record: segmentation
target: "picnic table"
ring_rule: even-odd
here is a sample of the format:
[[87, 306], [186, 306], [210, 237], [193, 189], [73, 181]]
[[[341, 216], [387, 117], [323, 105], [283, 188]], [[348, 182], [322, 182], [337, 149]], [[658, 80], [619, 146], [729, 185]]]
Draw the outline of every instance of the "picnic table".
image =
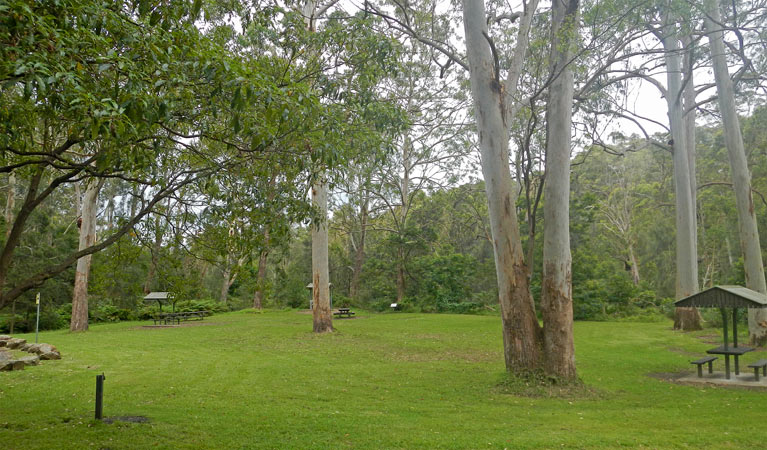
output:
[[717, 354], [724, 355], [725, 359], [725, 378], [730, 380], [730, 356], [734, 356], [734, 369], [735, 375], [739, 375], [739, 356], [754, 350], [755, 348], [739, 346], [741, 347], [724, 345], [705, 351], [709, 354]]
[[185, 312], [158, 313], [153, 316], [153, 320], [155, 325], [159, 323], [164, 324], [174, 324], [172, 323], [180, 324], [181, 321], [194, 320], [203, 320], [206, 315], [211, 315], [211, 311], [189, 311]]
[[332, 313], [339, 318], [343, 318], [343, 316], [347, 316], [345, 317], [350, 318], [356, 313], [352, 311], [351, 312], [350, 308], [338, 308], [337, 312]]

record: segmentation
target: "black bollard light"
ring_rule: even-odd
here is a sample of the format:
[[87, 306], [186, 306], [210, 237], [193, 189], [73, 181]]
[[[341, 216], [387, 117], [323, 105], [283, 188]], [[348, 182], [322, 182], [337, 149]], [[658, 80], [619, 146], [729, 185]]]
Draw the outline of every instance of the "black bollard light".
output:
[[101, 374], [96, 376], [96, 390], [95, 413], [95, 419], [100, 420], [102, 419], [103, 407], [103, 386], [105, 378], [105, 374]]

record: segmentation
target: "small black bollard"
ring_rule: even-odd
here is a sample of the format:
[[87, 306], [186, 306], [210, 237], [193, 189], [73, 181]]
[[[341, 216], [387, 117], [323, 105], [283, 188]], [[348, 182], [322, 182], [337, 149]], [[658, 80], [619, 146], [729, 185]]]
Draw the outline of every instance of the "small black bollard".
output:
[[100, 420], [102, 419], [103, 407], [103, 386], [105, 378], [105, 374], [101, 374], [96, 376], [96, 390], [95, 413], [95, 419]]

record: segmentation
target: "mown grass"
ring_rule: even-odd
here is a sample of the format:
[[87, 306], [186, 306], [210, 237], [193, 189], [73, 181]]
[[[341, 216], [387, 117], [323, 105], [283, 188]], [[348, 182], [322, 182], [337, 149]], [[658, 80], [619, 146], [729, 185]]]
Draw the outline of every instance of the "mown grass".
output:
[[[575, 323], [577, 365], [583, 386], [558, 395], [531, 395], [504, 375], [499, 318], [484, 316], [397, 314], [362, 314], [354, 320], [335, 320], [336, 334], [312, 335], [310, 315], [287, 311], [258, 314], [243, 312], [212, 316], [198, 326], [145, 330], [140, 322], [93, 326], [87, 333], [73, 334], [63, 331], [41, 333], [41, 341], [57, 345], [64, 358], [18, 372], [0, 373], [0, 449], [53, 448], [387, 448], [605, 448], [628, 447], [675, 448], [760, 448], [764, 446], [767, 392], [743, 389], [683, 386], [647, 375], [692, 370], [688, 362], [712, 346], [698, 337], [712, 332], [689, 334], [673, 332], [669, 323]], [[151, 423], [104, 423], [93, 421], [95, 374], [106, 373], [104, 416], [147, 416]], [[766, 356], [764, 351], [750, 354], [748, 360]]]

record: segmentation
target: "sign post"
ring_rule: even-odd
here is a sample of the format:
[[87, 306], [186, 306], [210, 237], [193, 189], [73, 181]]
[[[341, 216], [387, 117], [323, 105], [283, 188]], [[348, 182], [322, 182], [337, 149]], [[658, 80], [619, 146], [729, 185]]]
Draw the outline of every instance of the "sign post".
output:
[[40, 310], [40, 295], [39, 291], [36, 295], [36, 306], [37, 310], [36, 327], [35, 343], [38, 343], [39, 324]]

